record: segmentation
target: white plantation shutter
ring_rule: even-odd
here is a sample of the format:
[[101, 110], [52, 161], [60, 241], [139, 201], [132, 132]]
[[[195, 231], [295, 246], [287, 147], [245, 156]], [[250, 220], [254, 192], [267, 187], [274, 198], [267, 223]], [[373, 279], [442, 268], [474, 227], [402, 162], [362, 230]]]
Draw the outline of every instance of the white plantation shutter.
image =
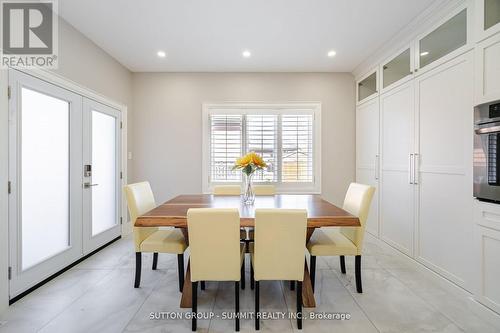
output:
[[254, 151], [259, 154], [268, 165], [267, 169], [255, 172], [254, 181], [276, 181], [277, 177], [278, 158], [277, 139], [277, 131], [278, 115], [250, 115], [246, 115], [245, 123], [246, 133], [246, 152]]
[[241, 172], [237, 170], [231, 171], [236, 159], [242, 156], [243, 150], [242, 136], [243, 130], [243, 115], [210, 115], [210, 180], [213, 182], [237, 182], [241, 181]]
[[211, 192], [214, 185], [225, 183], [241, 183], [243, 179], [241, 170], [232, 170], [236, 160], [247, 153], [253, 151], [260, 155], [268, 166], [265, 170], [256, 171], [253, 178], [256, 183], [273, 183], [279, 193], [321, 193], [321, 105], [312, 103], [270, 104], [257, 105], [244, 103], [240, 104], [212, 104], [204, 107], [203, 128], [203, 191], [207, 193]]
[[313, 115], [282, 115], [281, 122], [282, 154], [281, 170], [282, 174], [282, 182], [313, 182]]

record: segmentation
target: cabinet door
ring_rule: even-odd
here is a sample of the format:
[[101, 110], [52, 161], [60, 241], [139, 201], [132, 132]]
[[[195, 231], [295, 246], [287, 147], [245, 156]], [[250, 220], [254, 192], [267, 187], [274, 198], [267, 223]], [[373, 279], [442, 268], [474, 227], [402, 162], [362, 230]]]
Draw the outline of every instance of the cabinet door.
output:
[[500, 275], [500, 265], [497, 264], [500, 262], [500, 205], [482, 202], [475, 200], [474, 208], [475, 232], [475, 252], [476, 250], [475, 270], [474, 297], [480, 302], [495, 311], [500, 312], [500, 284], [497, 282]]
[[357, 107], [356, 114], [356, 153], [357, 151], [356, 163], [357, 167], [356, 172], [356, 182], [374, 186], [376, 190], [369, 213], [366, 229], [371, 233], [378, 236], [378, 167], [379, 145], [379, 106], [378, 97]]
[[418, 260], [464, 288], [470, 288], [470, 275], [471, 250], [463, 244], [469, 244], [472, 233], [472, 191], [473, 111], [473, 53], [469, 52], [453, 60], [428, 72], [416, 79], [416, 100], [417, 104], [419, 154], [416, 162], [416, 181], [419, 185], [418, 202], [418, 224], [416, 256]]
[[476, 103], [479, 104], [496, 100], [500, 95], [500, 34], [498, 34], [478, 44], [476, 48], [476, 64], [477, 68], [476, 73]]
[[366, 100], [367, 101], [371, 98], [373, 98], [377, 96], [378, 87], [377, 80], [377, 70], [357, 83], [357, 102], [359, 103]]
[[480, 41], [486, 38], [495, 34], [500, 31], [500, 0], [475, 0], [475, 9], [476, 15], [475, 19], [476, 25], [476, 40]]
[[380, 208], [380, 235], [382, 239], [406, 254], [411, 256], [413, 252], [414, 214], [414, 193], [415, 185], [413, 185], [410, 172], [412, 160], [415, 152], [414, 139], [414, 86], [412, 80], [380, 96], [381, 127], [381, 155]]

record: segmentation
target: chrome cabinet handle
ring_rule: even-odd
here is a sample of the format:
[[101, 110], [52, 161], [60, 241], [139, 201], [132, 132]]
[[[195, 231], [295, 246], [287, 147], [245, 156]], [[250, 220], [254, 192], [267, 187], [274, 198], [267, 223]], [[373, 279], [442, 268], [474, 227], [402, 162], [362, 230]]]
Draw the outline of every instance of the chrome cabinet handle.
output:
[[379, 178], [380, 169], [379, 162], [380, 158], [379, 160], [379, 155], [377, 155], [379, 154], [375, 155], [375, 180], [378, 180]]
[[84, 183], [83, 186], [84, 184], [84, 188], [89, 188], [95, 186], [99, 185], [98, 184]]
[[411, 153], [409, 155], [409, 172], [408, 176], [409, 184], [414, 184], [413, 179], [413, 175], [414, 159], [414, 155], [415, 154]]
[[413, 169], [414, 175], [414, 184], [418, 185], [419, 183], [419, 170], [418, 172], [419, 164], [419, 153], [415, 153], [414, 156], [414, 165]]

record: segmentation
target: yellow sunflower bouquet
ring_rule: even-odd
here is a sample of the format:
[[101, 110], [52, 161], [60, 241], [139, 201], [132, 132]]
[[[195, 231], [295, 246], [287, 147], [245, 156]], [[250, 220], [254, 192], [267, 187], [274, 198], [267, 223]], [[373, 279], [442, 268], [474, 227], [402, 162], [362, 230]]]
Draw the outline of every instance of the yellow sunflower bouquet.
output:
[[261, 156], [254, 152], [250, 152], [242, 157], [236, 160], [233, 170], [240, 169], [245, 175], [249, 176], [253, 174], [257, 170], [261, 170], [267, 167], [267, 165], [264, 161]]

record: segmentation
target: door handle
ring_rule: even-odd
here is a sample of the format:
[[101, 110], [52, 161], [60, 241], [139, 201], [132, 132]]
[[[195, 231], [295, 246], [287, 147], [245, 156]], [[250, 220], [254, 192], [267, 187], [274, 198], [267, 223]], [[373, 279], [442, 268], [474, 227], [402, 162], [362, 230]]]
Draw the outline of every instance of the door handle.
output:
[[92, 184], [87, 182], [87, 183], [82, 184], [84, 185], [84, 188], [88, 188], [99, 185], [97, 184]]
[[409, 155], [409, 169], [408, 178], [409, 184], [414, 184], [413, 179], [413, 175], [414, 159], [414, 155], [415, 154], [411, 153]]
[[419, 183], [419, 170], [418, 172], [419, 164], [419, 153], [415, 153], [414, 156], [414, 168], [413, 166], [414, 172], [414, 179], [413, 183], [416, 185], [420, 184]]
[[375, 180], [378, 180], [379, 178], [380, 169], [379, 162], [379, 155], [377, 155], [379, 154], [375, 155]]

